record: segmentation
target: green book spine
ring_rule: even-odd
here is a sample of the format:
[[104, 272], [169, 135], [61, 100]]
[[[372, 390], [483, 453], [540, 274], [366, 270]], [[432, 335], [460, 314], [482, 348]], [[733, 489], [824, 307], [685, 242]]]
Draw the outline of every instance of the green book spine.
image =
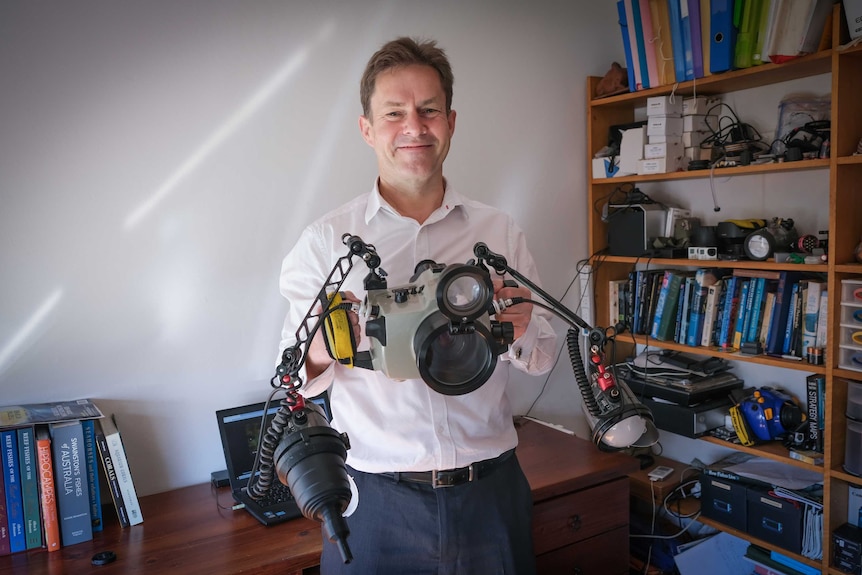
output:
[[25, 540], [27, 549], [41, 548], [42, 542], [41, 514], [39, 497], [39, 478], [37, 468], [34, 431], [32, 427], [26, 427], [18, 430], [18, 439], [19, 459], [21, 475], [21, 485], [23, 497], [24, 523]]

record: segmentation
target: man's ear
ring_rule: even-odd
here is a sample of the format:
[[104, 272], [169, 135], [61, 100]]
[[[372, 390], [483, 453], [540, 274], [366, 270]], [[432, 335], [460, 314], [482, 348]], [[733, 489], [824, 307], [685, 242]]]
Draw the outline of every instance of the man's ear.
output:
[[448, 115], [448, 119], [450, 134], [450, 138], [454, 134], [456, 121], [456, 111], [451, 109]]
[[364, 116], [360, 115], [359, 118], [359, 126], [362, 137], [369, 146], [374, 147], [374, 142], [371, 121]]

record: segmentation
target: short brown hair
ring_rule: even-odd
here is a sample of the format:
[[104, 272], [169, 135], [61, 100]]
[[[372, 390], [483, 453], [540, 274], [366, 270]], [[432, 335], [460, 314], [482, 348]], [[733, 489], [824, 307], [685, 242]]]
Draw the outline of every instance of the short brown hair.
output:
[[416, 64], [429, 66], [438, 72], [446, 98], [446, 112], [451, 112], [454, 79], [450, 64], [444, 51], [438, 47], [435, 41], [427, 40], [421, 41], [406, 37], [401, 37], [384, 44], [370, 59], [362, 76], [360, 87], [360, 96], [363, 114], [367, 119], [370, 115], [370, 100], [375, 88], [376, 80], [380, 73], [392, 69]]

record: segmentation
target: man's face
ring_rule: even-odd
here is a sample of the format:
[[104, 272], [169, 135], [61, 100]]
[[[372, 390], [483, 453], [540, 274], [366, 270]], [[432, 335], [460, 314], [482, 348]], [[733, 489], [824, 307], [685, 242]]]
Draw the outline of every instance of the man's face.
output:
[[455, 112], [446, 113], [445, 95], [437, 72], [430, 66], [413, 65], [386, 71], [377, 77], [374, 91], [370, 100], [370, 117], [360, 116], [360, 127], [364, 140], [375, 149], [381, 181], [392, 186], [424, 184], [442, 175], [442, 165], [447, 155], [455, 125]]

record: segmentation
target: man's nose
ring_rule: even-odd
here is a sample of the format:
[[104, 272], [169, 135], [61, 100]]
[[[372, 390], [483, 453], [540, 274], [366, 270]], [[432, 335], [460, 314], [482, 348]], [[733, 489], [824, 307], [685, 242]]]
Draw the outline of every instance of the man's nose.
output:
[[416, 112], [405, 114], [402, 130], [405, 135], [420, 135], [426, 133], [427, 129], [421, 115]]

